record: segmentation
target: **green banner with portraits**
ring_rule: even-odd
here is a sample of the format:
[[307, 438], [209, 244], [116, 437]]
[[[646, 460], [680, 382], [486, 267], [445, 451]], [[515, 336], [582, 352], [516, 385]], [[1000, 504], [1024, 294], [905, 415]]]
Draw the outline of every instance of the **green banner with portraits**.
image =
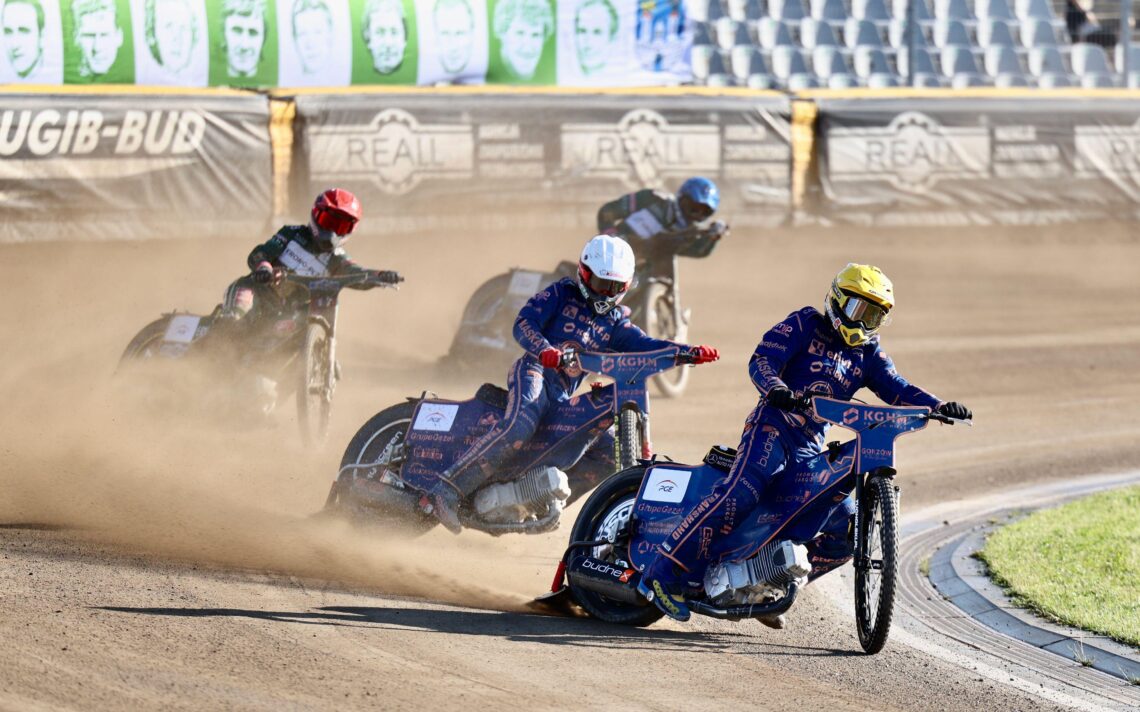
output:
[[402, 85], [485, 84], [592, 86], [634, 86], [672, 84], [689, 80], [688, 58], [692, 32], [682, 0], [313, 0], [0, 0], [0, 84], [125, 84], [188, 87], [223, 86], [246, 88], [328, 87], [383, 84]]

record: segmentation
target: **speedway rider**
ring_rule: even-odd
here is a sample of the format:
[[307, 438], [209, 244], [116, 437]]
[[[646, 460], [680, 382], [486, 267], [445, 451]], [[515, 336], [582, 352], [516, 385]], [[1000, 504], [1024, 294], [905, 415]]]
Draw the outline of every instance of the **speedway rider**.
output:
[[[515, 450], [530, 439], [552, 403], [568, 401], [585, 376], [565, 354], [566, 350], [642, 352], [678, 345], [650, 337], [628, 319], [628, 309], [618, 306], [633, 279], [635, 260], [632, 248], [626, 241], [610, 235], [597, 235], [584, 246], [579, 262], [577, 279], [563, 278], [533, 296], [519, 312], [514, 327], [514, 337], [527, 352], [513, 364], [508, 377], [509, 400], [503, 418], [448, 468], [424, 498], [424, 512], [434, 514], [445, 527], [457, 534], [461, 528], [458, 512], [461, 501], [485, 483]], [[718, 360], [718, 350], [707, 346], [681, 347], [689, 350], [692, 363], [700, 364]], [[594, 449], [603, 448], [605, 443], [598, 442]]]
[[[810, 305], [794, 312], [767, 332], [749, 362], [749, 374], [760, 395], [759, 402], [747, 419], [732, 470], [695, 509], [707, 512], [692, 522], [687, 519], [668, 536], [644, 571], [638, 591], [670, 617], [684, 622], [691, 615], [684, 601], [685, 593], [700, 589], [705, 568], [726, 552], [716, 550], [719, 542], [750, 516], [764, 498], [764, 490], [787, 468], [821, 453], [824, 448], [824, 438], [830, 424], [810, 416], [809, 393], [849, 400], [864, 385], [889, 405], [926, 406], [947, 417], [969, 419], [972, 412], [959, 402], [945, 402], [904, 380], [880, 345], [878, 330], [890, 320], [888, 315], [895, 303], [892, 283], [877, 267], [849, 263], [831, 282], [822, 313]], [[821, 532], [808, 546], [813, 579], [848, 561], [853, 553], [848, 527], [855, 508], [849, 497], [834, 507]], [[783, 628], [783, 615], [760, 620], [771, 627]]]
[[691, 177], [683, 183], [675, 196], [661, 191], [646, 189], [625, 195], [602, 206], [597, 213], [598, 232], [618, 235], [638, 246], [640, 252], [643, 246], [664, 252], [692, 257], [707, 257], [729, 229], [722, 220], [707, 222], [719, 206], [719, 192], [715, 183], [704, 177]]
[[[359, 267], [342, 248], [362, 216], [360, 202], [352, 193], [344, 189], [332, 188], [321, 193], [314, 201], [308, 225], [285, 225], [266, 242], [255, 247], [247, 258], [250, 273], [234, 281], [226, 290], [221, 316], [225, 319], [233, 319], [244, 325], [245, 334], [254, 335], [277, 318], [290, 314], [299, 301], [307, 298], [307, 291], [303, 286], [283, 280], [287, 272], [307, 276], [342, 275], [372, 271], [377, 282], [391, 284], [400, 282], [400, 275], [394, 271], [374, 271]], [[376, 285], [368, 283], [349, 285], [356, 289], [368, 289]]]

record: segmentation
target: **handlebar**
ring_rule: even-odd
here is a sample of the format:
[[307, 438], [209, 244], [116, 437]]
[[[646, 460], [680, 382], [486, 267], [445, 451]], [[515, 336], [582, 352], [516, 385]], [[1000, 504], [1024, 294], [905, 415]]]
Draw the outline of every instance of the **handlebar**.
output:
[[372, 271], [356, 272], [343, 275], [332, 275], [310, 276], [291, 273], [287, 273], [283, 276], [283, 280], [302, 285], [308, 287], [322, 283], [327, 284], [335, 284], [341, 288], [356, 284], [369, 284], [374, 287], [391, 288], [398, 288], [398, 284], [405, 281], [404, 277], [396, 275], [398, 280], [394, 283], [378, 280], [378, 272]]
[[[824, 393], [807, 393], [794, 399], [793, 406], [791, 410], [802, 415], [814, 415], [813, 401], [816, 397], [833, 398], [835, 397]], [[932, 410], [928, 413], [920, 416], [916, 415], [910, 417], [920, 417], [926, 420], [932, 420], [947, 425], [964, 424], [968, 426], [972, 426], [972, 419], [964, 419], [954, 418], [937, 413]], [[859, 402], [856, 398], [850, 401]]]

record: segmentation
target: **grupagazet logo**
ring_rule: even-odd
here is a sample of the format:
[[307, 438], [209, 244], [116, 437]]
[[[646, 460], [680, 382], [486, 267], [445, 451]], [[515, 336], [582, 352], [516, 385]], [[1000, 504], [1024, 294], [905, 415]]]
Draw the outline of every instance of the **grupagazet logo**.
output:
[[838, 182], [858, 182], [870, 180], [884, 180], [899, 189], [915, 193], [927, 193], [940, 181], [950, 179], [988, 178], [990, 167], [990, 133], [986, 127], [945, 127], [929, 116], [918, 112], [905, 112], [897, 116], [885, 127], [852, 128], [836, 127], [829, 131], [827, 140], [828, 168], [831, 180]]
[[718, 173], [720, 168], [721, 140], [718, 127], [705, 124], [670, 124], [660, 113], [646, 108], [627, 112], [616, 124], [563, 124], [561, 132], [562, 169], [569, 174], [585, 178], [605, 178], [621, 180], [632, 189], [661, 185], [666, 178], [680, 178], [703, 173]]
[[456, 124], [429, 125], [420, 123], [413, 115], [403, 109], [387, 109], [378, 113], [368, 125], [315, 127], [309, 131], [310, 143], [311, 177], [317, 181], [340, 180], [350, 178], [372, 180], [384, 193], [405, 195], [426, 179], [468, 179], [474, 176], [474, 135], [472, 126]]

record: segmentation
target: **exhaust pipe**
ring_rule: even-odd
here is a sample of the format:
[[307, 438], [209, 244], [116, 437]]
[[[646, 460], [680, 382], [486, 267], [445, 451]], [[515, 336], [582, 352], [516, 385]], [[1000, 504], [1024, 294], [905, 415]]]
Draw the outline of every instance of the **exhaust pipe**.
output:
[[637, 585], [640, 579], [640, 572], [631, 568], [622, 568], [592, 557], [581, 556], [572, 560], [567, 568], [567, 576], [571, 586], [580, 589], [594, 592], [624, 603], [644, 605], [649, 605], [637, 592]]

